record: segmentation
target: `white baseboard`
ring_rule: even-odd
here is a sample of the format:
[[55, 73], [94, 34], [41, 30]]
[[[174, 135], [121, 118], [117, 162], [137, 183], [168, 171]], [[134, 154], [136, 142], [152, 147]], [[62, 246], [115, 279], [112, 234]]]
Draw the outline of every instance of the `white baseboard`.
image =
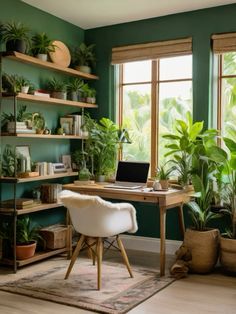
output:
[[[148, 252], [159, 253], [160, 251], [160, 239], [158, 238], [143, 237], [139, 236], [122, 235], [121, 237], [123, 243], [125, 247], [125, 249], [129, 249]], [[175, 254], [176, 250], [181, 246], [182, 242], [183, 241], [171, 240], [166, 240], [166, 254], [170, 254], [171, 255]]]

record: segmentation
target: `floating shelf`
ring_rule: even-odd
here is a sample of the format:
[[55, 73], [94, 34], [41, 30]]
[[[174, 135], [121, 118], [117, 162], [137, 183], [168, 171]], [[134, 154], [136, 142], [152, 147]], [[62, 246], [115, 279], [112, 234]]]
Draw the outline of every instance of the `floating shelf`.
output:
[[[44, 204], [40, 204], [33, 206], [35, 207], [24, 209], [20, 209], [16, 210], [16, 214], [19, 215], [27, 214], [31, 213], [45, 210], [50, 209], [57, 208], [64, 205], [61, 204], [63, 203], [42, 203]], [[0, 213], [8, 214], [12, 214], [14, 212], [14, 208], [0, 208]]]
[[2, 177], [0, 178], [0, 182], [7, 183], [25, 183], [29, 182], [46, 180], [51, 179], [55, 179], [60, 178], [77, 176], [78, 174], [78, 172], [71, 172], [69, 173], [62, 173], [51, 175], [43, 176], [39, 176], [27, 178], [23, 178], [7, 177]]
[[87, 138], [82, 136], [68, 135], [59, 135], [43, 134], [25, 133], [3, 133], [0, 135], [5, 137], [7, 136], [11, 137], [26, 138], [36, 138], [59, 139], [85, 139]]
[[27, 101], [32, 102], [39, 102], [43, 103], [68, 106], [84, 108], [95, 108], [99, 107], [95, 104], [92, 104], [83, 102], [79, 102], [68, 100], [59, 99], [55, 98], [49, 98], [42, 96], [38, 96], [29, 94], [25, 94], [21, 93], [13, 94], [4, 93], [2, 94], [3, 98], [11, 98], [15, 97], [19, 100]]
[[45, 61], [43, 61], [37, 58], [28, 55], [13, 51], [14, 52], [2, 52], [1, 55], [6, 58], [18, 61], [20, 61], [24, 63], [32, 64], [37, 66], [49, 69], [57, 72], [61, 72], [68, 75], [82, 77], [80, 78], [88, 79], [97, 80], [98, 76], [92, 74], [88, 74], [71, 68], [67, 68], [63, 67], [51, 62]]

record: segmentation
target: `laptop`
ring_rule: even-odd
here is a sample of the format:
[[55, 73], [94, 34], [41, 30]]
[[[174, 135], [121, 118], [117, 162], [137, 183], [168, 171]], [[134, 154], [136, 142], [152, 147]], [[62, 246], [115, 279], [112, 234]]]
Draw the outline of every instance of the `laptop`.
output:
[[118, 164], [116, 175], [116, 179], [114, 184], [110, 184], [103, 186], [106, 188], [127, 189], [137, 189], [141, 188], [145, 186], [147, 181], [149, 169], [150, 164], [148, 162], [126, 161], [119, 161]]

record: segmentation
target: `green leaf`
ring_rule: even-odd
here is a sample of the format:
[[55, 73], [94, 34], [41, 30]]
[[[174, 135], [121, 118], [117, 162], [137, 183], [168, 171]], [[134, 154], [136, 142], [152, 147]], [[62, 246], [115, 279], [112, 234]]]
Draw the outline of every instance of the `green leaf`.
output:
[[166, 135], [162, 135], [162, 139], [163, 138], [171, 140], [178, 140], [181, 138], [179, 136], [172, 134], [164, 134]]
[[179, 147], [177, 144], [169, 144], [164, 146], [167, 148], [176, 150], [177, 149], [178, 151]]
[[236, 142], [229, 138], [224, 137], [223, 139], [226, 145], [231, 152], [235, 152], [236, 154]]
[[196, 192], [200, 192], [204, 191], [204, 187], [201, 179], [198, 175], [193, 175], [192, 177], [192, 181], [194, 188], [194, 189]]
[[201, 132], [203, 128], [203, 121], [201, 122], [197, 122], [193, 124], [189, 132], [189, 135], [192, 141], [194, 141]]
[[207, 156], [212, 160], [217, 163], [219, 163], [226, 162], [227, 158], [227, 153], [221, 148], [217, 146], [212, 146], [208, 148], [206, 152], [207, 152]]

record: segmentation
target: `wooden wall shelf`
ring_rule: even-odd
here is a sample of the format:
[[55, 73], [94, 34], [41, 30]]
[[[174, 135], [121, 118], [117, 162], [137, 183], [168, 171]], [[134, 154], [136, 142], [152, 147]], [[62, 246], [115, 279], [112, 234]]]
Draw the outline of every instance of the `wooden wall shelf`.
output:
[[[19, 215], [27, 214], [35, 212], [42, 211], [49, 209], [57, 208], [61, 206], [64, 206], [60, 203], [42, 203], [44, 204], [35, 205], [34, 207], [25, 209], [20, 209], [16, 210], [16, 214]], [[0, 213], [8, 214], [12, 214], [14, 212], [14, 208], [0, 208]]]
[[39, 181], [51, 179], [55, 179], [60, 178], [77, 176], [78, 174], [78, 172], [73, 172], [67, 173], [63, 172], [65, 173], [60, 173], [52, 175], [43, 176], [39, 176], [27, 178], [23, 178], [7, 177], [2, 177], [0, 178], [0, 182], [5, 183], [26, 183], [35, 181]]
[[6, 58], [14, 60], [23, 62], [24, 63], [32, 64], [37, 66], [49, 69], [54, 71], [63, 73], [68, 75], [80, 77], [86, 79], [98, 80], [98, 76], [91, 74], [84, 73], [71, 68], [67, 68], [63, 67], [51, 62], [45, 61], [43, 61], [37, 58], [28, 55], [13, 51], [14, 52], [2, 52], [1, 55]]
[[26, 138], [39, 138], [46, 139], [44, 138], [51, 139], [86, 139], [86, 137], [71, 135], [57, 135], [45, 134], [41, 134], [23, 133], [3, 133], [0, 135], [5, 137], [7, 136], [11, 137]]
[[59, 99], [55, 98], [48, 98], [46, 97], [20, 93], [16, 94], [11, 94], [3, 93], [3, 98], [8, 98], [10, 99], [15, 97], [19, 100], [21, 100], [31, 102], [38, 102], [50, 104], [60, 105], [76, 107], [85, 108], [95, 108], [99, 107], [95, 104], [92, 104], [83, 102], [79, 102], [68, 100]]

